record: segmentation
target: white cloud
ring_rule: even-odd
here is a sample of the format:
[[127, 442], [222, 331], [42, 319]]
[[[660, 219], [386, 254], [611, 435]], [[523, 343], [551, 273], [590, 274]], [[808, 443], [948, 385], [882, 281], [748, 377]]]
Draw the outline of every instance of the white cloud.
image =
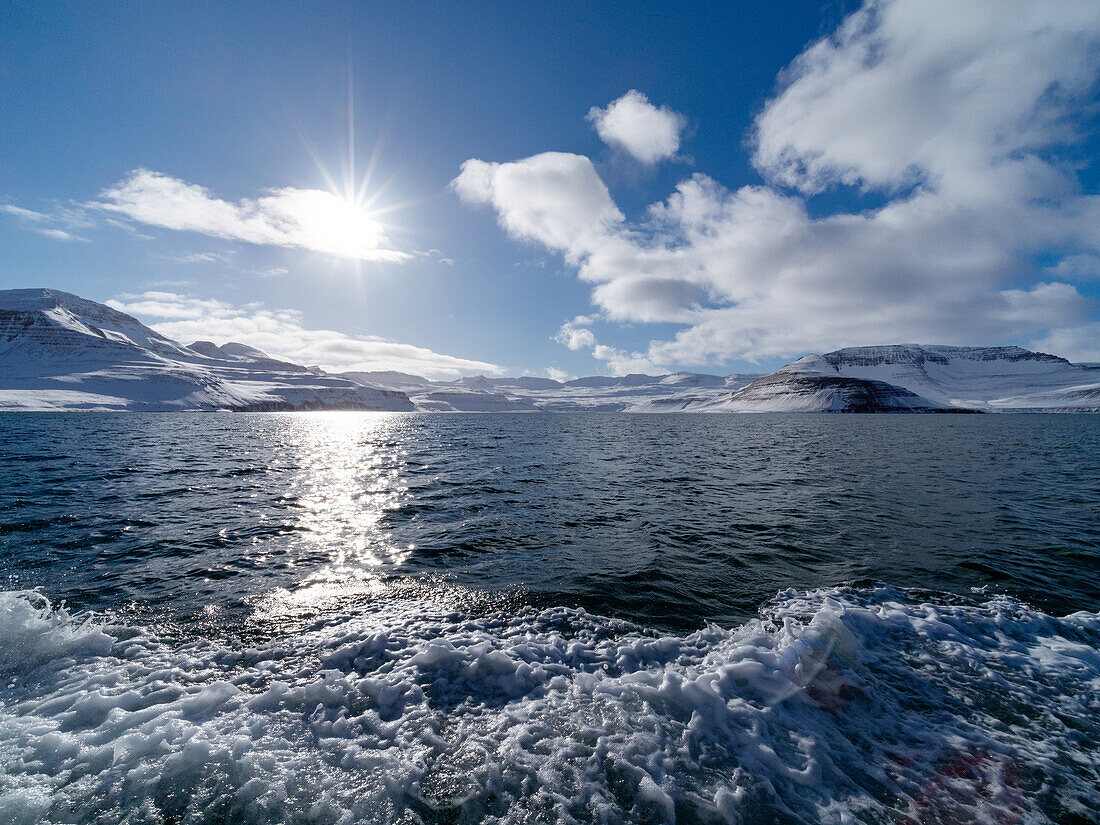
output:
[[611, 147], [624, 150], [641, 162], [649, 164], [675, 156], [680, 146], [680, 135], [686, 122], [683, 116], [664, 106], [658, 108], [650, 103], [647, 97], [637, 90], [631, 90], [604, 108], [594, 107], [589, 111], [587, 118], [594, 126], [600, 138]]
[[154, 240], [153, 236], [138, 231], [132, 224], [127, 221], [121, 220], [117, 220], [113, 218], [105, 218], [103, 222], [108, 225], [126, 232], [134, 236], [143, 240]]
[[997, 313], [1007, 321], [1034, 327], [1052, 327], [1086, 320], [1086, 303], [1074, 285], [1058, 282], [1042, 282], [1029, 289], [1013, 289], [1003, 290], [1000, 295], [1004, 305], [997, 307]]
[[669, 371], [660, 363], [655, 361], [646, 354], [636, 352], [628, 353], [620, 349], [610, 346], [597, 344], [593, 349], [593, 355], [596, 359], [605, 361], [613, 374], [618, 375], [641, 374], [658, 375]]
[[184, 265], [199, 264], [217, 264], [220, 271], [228, 273], [237, 273], [266, 279], [279, 278], [289, 274], [291, 269], [283, 266], [275, 266], [253, 267], [241, 266], [236, 259], [234, 250], [229, 250], [225, 252], [200, 252], [185, 254], [160, 256], [165, 260]]
[[[239, 317], [249, 310], [257, 308], [252, 304], [242, 310], [215, 299], [201, 299], [165, 291], [147, 291], [140, 294], [127, 294], [106, 303], [114, 309], [141, 317], [158, 319], [161, 324], [167, 319], [202, 322]], [[192, 341], [180, 338], [181, 343], [187, 344]]]
[[16, 206], [11, 204], [0, 204], [0, 211], [21, 220], [33, 222], [40, 222], [49, 220], [49, 216], [43, 213]]
[[895, 0], [869, 3], [846, 20], [835, 34], [812, 45], [786, 69], [782, 90], [756, 121], [754, 163], [772, 179], [811, 192], [839, 182], [889, 189], [918, 181], [969, 198], [991, 193], [1017, 174], [1026, 180], [1054, 173], [1049, 183], [1057, 184], [1058, 171], [1035, 164], [1038, 153], [1079, 136], [1067, 116], [1096, 83], [1096, 37], [1100, 26], [1100, 5], [1092, 0], [980, 0], [964, 3], [947, 0]]
[[198, 263], [229, 263], [232, 256], [232, 252], [227, 253], [205, 252], [189, 253], [191, 254], [171, 255], [165, 257], [175, 263], [187, 264]]
[[100, 200], [88, 205], [122, 215], [142, 224], [256, 244], [305, 249], [343, 258], [368, 261], [398, 262], [410, 258], [408, 254], [390, 248], [382, 225], [360, 207], [326, 191], [288, 187], [270, 190], [257, 198], [231, 202], [218, 198], [203, 187], [145, 169], [136, 169], [127, 178], [100, 193]]
[[1062, 356], [1076, 363], [1100, 363], [1100, 322], [1093, 322], [1078, 326], [1060, 328], [1034, 343], [1034, 347], [1039, 351]]
[[[9, 204], [0, 204], [0, 214], [5, 214], [10, 216], [25, 229], [56, 240], [87, 242], [87, 239], [68, 231], [76, 227], [83, 227], [89, 225], [76, 211], [59, 208], [54, 215], [40, 212]], [[65, 229], [58, 228], [63, 225]]]
[[575, 351], [586, 349], [590, 351], [595, 359], [607, 362], [609, 369], [616, 375], [642, 372], [647, 373], [663, 372], [662, 368], [646, 355], [642, 353], [628, 353], [616, 348], [598, 343], [594, 333], [589, 329], [580, 325], [592, 323], [595, 319], [578, 315], [573, 321], [564, 323], [554, 337], [556, 341]]
[[136, 315], [162, 334], [186, 344], [199, 340], [211, 340], [218, 344], [234, 340], [260, 349], [274, 357], [305, 365], [319, 365], [329, 371], [370, 370], [395, 370], [438, 379], [451, 379], [470, 374], [502, 374], [503, 370], [495, 364], [436, 353], [429, 349], [372, 336], [353, 336], [330, 330], [306, 328], [300, 312], [293, 310], [269, 309], [258, 303], [239, 306], [213, 299], [203, 299], [171, 292], [151, 291], [136, 295], [123, 295], [106, 303], [116, 309]]
[[412, 253], [413, 256], [423, 258], [429, 258], [443, 265], [454, 266], [454, 260], [438, 249], [433, 248], [425, 251], [421, 250], [414, 250]]
[[1044, 274], [1052, 279], [1087, 280], [1095, 280], [1100, 279], [1100, 255], [1094, 254], [1081, 254], [1067, 256], [1054, 265], [1044, 269]]
[[591, 330], [576, 325], [576, 321], [564, 323], [554, 337], [555, 340], [572, 350], [591, 349], [596, 345], [596, 339]]
[[86, 238], [78, 236], [66, 231], [54, 228], [36, 228], [35, 230], [38, 234], [58, 240], [88, 242]]
[[592, 250], [623, 217], [589, 159], [580, 155], [557, 152], [548, 152], [511, 163], [489, 163], [474, 159], [464, 161], [459, 175], [450, 185], [468, 203], [492, 205], [497, 211], [501, 225], [514, 237], [538, 242], [561, 252], [574, 261]]
[[565, 371], [554, 367], [547, 367], [545, 371], [547, 376], [548, 377], [556, 381], [563, 383], [572, 379], [571, 375]]
[[[469, 200], [492, 204], [509, 233], [563, 252], [581, 279], [593, 284], [593, 300], [606, 321], [679, 323], [685, 327], [672, 339], [652, 341], [643, 353], [629, 353], [575, 337], [588, 329], [574, 318], [557, 336], [566, 346], [587, 347], [618, 371], [646, 361], [656, 367], [781, 357], [851, 345], [900, 342], [979, 344], [1060, 340], [1058, 330], [1086, 330], [1096, 303], [1082, 295], [1073, 280], [1094, 277], [1100, 254], [1100, 196], [1083, 193], [1072, 159], [1073, 146], [1086, 136], [1100, 64], [1100, 5], [1094, 2], [972, 3], [881, 0], [849, 17], [835, 36], [811, 45], [783, 76], [781, 90], [756, 119], [754, 161], [769, 183], [731, 190], [697, 173], [635, 223], [625, 221], [586, 158], [566, 154], [571, 175], [561, 175], [551, 203], [520, 185], [502, 186], [500, 169], [542, 169], [544, 154], [505, 165], [468, 161], [454, 187]], [[842, 183], [885, 192], [887, 202], [875, 209], [814, 216], [807, 207], [806, 195]]]
[[262, 268], [249, 270], [244, 270], [248, 273], [260, 278], [280, 278], [289, 274], [290, 270], [286, 267], [276, 266]]

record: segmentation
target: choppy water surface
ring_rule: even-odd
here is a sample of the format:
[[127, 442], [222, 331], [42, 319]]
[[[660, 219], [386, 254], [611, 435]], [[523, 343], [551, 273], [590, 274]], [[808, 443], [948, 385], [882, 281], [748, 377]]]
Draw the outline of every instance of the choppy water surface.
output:
[[337, 413], [290, 415], [5, 415], [0, 428], [0, 822], [1091, 822], [1100, 819], [1100, 424], [1095, 416], [812, 416], [422, 415]]

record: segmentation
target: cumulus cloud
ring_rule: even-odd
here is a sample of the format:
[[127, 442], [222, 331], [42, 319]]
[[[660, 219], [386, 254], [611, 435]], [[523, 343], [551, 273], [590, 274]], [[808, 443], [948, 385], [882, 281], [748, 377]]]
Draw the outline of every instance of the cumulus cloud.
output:
[[949, 0], [892, 0], [869, 3], [846, 19], [835, 34], [808, 47], [785, 72], [781, 92], [767, 106], [755, 124], [755, 164], [773, 180], [807, 191], [818, 191], [837, 182], [889, 189], [918, 182], [968, 198], [988, 193], [1015, 176], [1055, 184], [1063, 177], [1035, 160], [1054, 145], [1075, 141], [1079, 132], [1067, 117], [1095, 85], [1097, 32], [1100, 27], [1100, 4], [1087, 0], [1006, 0], [960, 3]]
[[563, 323], [553, 339], [574, 351], [589, 350], [594, 358], [606, 363], [607, 367], [613, 374], [622, 375], [633, 373], [646, 373], [663, 372], [662, 367], [645, 354], [636, 352], [627, 352], [617, 348], [599, 343], [594, 333], [584, 325], [593, 323], [595, 319], [584, 316], [577, 316], [572, 321]]
[[562, 152], [548, 152], [510, 163], [490, 163], [475, 159], [464, 161], [459, 175], [450, 184], [461, 199], [469, 203], [491, 205], [496, 209], [502, 227], [515, 238], [536, 241], [564, 253], [571, 260], [577, 260], [594, 250], [624, 217], [614, 203], [606, 186], [587, 157]]
[[[508, 232], [561, 252], [593, 288], [593, 302], [609, 322], [672, 322], [684, 326], [672, 339], [652, 341], [643, 353], [628, 353], [585, 339], [584, 346], [620, 371], [643, 361], [658, 366], [718, 363], [730, 358], [764, 359], [852, 345], [902, 342], [976, 344], [1058, 341], [1081, 340], [1097, 309], [1074, 282], [1094, 277], [1100, 254], [1100, 197], [1082, 190], [1072, 152], [1088, 133], [1100, 63], [1100, 4], [1086, 0], [957, 4], [924, 0], [873, 0], [845, 20], [836, 34], [810, 45], [781, 77], [778, 92], [757, 117], [752, 136], [753, 160], [765, 183], [729, 189], [704, 174], [694, 174], [634, 223], [625, 220], [585, 157], [564, 154], [571, 174], [557, 176], [552, 203], [518, 185], [503, 189], [500, 169], [541, 169], [545, 155], [500, 165], [470, 160], [454, 186], [468, 200], [492, 205]], [[822, 190], [847, 184], [886, 195], [882, 205], [859, 211], [812, 215], [806, 200]], [[585, 325], [570, 322], [557, 339], [573, 347]], [[582, 203], [588, 210], [586, 221], [569, 219]]]
[[437, 379], [453, 379], [469, 374], [502, 374], [503, 370], [495, 364], [437, 353], [429, 349], [372, 336], [352, 336], [341, 332], [305, 327], [301, 312], [284, 309], [269, 309], [259, 303], [236, 305], [214, 299], [204, 299], [172, 292], [151, 291], [134, 295], [123, 295], [106, 303], [116, 309], [138, 316], [158, 332], [186, 344], [198, 340], [211, 340], [218, 344], [234, 341], [258, 348], [274, 357], [305, 365], [319, 365], [328, 371], [371, 370], [395, 370]]
[[556, 334], [554, 340], [575, 351], [583, 349], [592, 349], [596, 344], [596, 340], [593, 332], [589, 329], [578, 326], [576, 321], [564, 323]]
[[646, 354], [635, 352], [631, 353], [611, 346], [597, 344], [592, 351], [593, 357], [606, 363], [609, 370], [615, 375], [644, 374], [651, 375], [662, 374], [668, 371], [663, 364], [656, 361]]
[[288, 187], [270, 190], [256, 198], [232, 202], [217, 197], [203, 187], [146, 169], [137, 169], [117, 184], [104, 190], [90, 206], [124, 216], [141, 224], [181, 231], [187, 231], [253, 244], [305, 249], [338, 257], [364, 261], [399, 262], [409, 259], [409, 254], [390, 248], [383, 226], [360, 207], [326, 191]]
[[594, 107], [589, 111], [587, 118], [593, 125], [601, 139], [611, 147], [624, 150], [642, 163], [651, 164], [675, 156], [680, 146], [680, 136], [685, 124], [684, 117], [665, 106], [655, 107], [644, 94], [636, 90], [631, 90], [604, 108]]

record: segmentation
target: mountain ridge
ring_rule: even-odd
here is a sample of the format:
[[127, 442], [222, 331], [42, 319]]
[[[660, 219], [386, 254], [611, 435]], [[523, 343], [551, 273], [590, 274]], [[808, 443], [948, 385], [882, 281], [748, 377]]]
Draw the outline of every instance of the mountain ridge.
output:
[[353, 382], [326, 375], [319, 376], [241, 344], [192, 349], [155, 332], [130, 315], [70, 293], [47, 289], [0, 290], [0, 410], [115, 410], [148, 411], [224, 409], [238, 411], [330, 409], [414, 410], [414, 406], [403, 393], [364, 387]]
[[1100, 411], [1100, 368], [1015, 346], [975, 347], [908, 344], [848, 347], [821, 354], [809, 353], [768, 374], [714, 374], [682, 372], [657, 375], [591, 376], [562, 381], [535, 376], [502, 377], [468, 376], [446, 382], [394, 371], [350, 371], [335, 373], [278, 359], [244, 343], [196, 341], [187, 346], [163, 336], [122, 311], [66, 292], [46, 288], [0, 290], [0, 410], [240, 410], [358, 409], [465, 412], [602, 411], [647, 412], [833, 412]]

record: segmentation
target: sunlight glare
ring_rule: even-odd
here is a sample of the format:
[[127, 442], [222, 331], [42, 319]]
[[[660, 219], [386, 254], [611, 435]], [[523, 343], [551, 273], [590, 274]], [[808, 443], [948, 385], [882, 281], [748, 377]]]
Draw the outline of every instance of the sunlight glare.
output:
[[294, 194], [294, 202], [289, 205], [296, 217], [301, 232], [309, 238], [313, 247], [327, 250], [338, 256], [355, 259], [366, 257], [378, 250], [385, 242], [384, 228], [363, 205], [356, 201], [328, 192], [317, 190], [297, 190]]

